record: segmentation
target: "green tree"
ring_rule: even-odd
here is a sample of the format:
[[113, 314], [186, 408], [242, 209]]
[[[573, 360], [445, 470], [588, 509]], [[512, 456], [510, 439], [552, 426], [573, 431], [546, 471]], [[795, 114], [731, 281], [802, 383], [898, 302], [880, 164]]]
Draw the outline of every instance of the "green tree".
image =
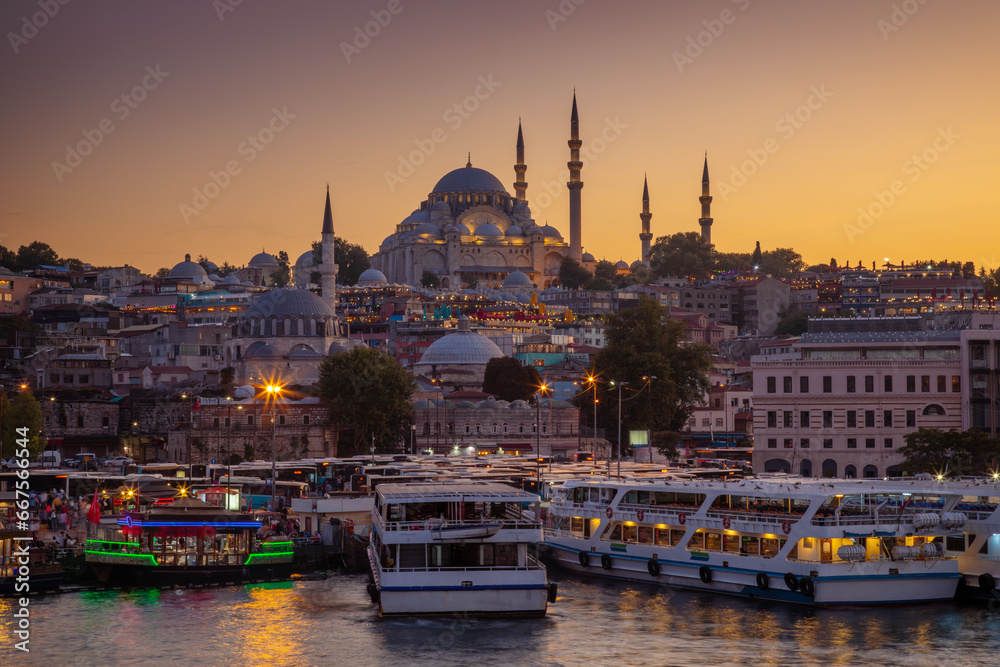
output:
[[659, 277], [672, 276], [698, 278], [707, 278], [714, 269], [715, 264], [713, 246], [706, 243], [698, 232], [684, 232], [658, 238], [650, 249], [649, 262], [653, 273]]
[[0, 246], [0, 267], [6, 268], [15, 272], [20, 271], [17, 262], [17, 257], [15, 252], [1, 245]]
[[747, 272], [751, 271], [755, 265], [752, 260], [752, 256], [747, 253], [715, 253], [715, 261], [714, 272], [721, 273], [730, 271]]
[[593, 277], [596, 279], [604, 280], [610, 283], [614, 282], [618, 276], [617, 270], [614, 264], [608, 260], [602, 259], [595, 265]]
[[589, 290], [608, 291], [614, 289], [615, 286], [607, 279], [603, 278], [599, 278], [595, 276], [587, 280], [583, 285], [583, 289]]
[[440, 284], [440, 279], [436, 274], [428, 269], [425, 269], [422, 274], [420, 282], [423, 287], [430, 288], [437, 288]]
[[970, 279], [975, 278], [975, 264], [972, 262], [965, 262], [962, 266], [962, 277], [965, 279]]
[[500, 357], [489, 360], [484, 373], [483, 391], [506, 401], [523, 400], [527, 401], [538, 391], [541, 381], [535, 368], [523, 365], [516, 359], [509, 357]]
[[8, 397], [5, 391], [0, 391], [0, 402], [2, 402], [2, 422], [0, 428], [2, 435], [2, 454], [4, 458], [14, 457], [17, 450], [24, 444], [28, 450], [30, 459], [34, 459], [44, 450], [45, 442], [43, 435], [43, 418], [41, 406], [30, 390], [24, 389], [16, 393], [12, 399]]
[[[370, 257], [362, 246], [348, 242], [335, 235], [334, 240], [334, 250], [335, 262], [338, 266], [337, 283], [347, 285], [352, 285], [356, 284], [362, 273], [371, 267]], [[319, 266], [323, 263], [322, 243], [317, 241], [312, 244], [313, 252], [313, 262], [315, 266]], [[317, 284], [322, 280], [318, 270], [311, 274], [310, 281]]]
[[236, 369], [230, 365], [220, 370], [220, 384], [227, 387], [232, 385], [235, 379]]
[[906, 443], [900, 450], [900, 454], [904, 456], [903, 469], [910, 474], [926, 472], [936, 475], [940, 474], [957, 475], [986, 475], [997, 471], [997, 456], [1000, 451], [1000, 443], [980, 430], [958, 431], [946, 431], [922, 428], [903, 437]]
[[762, 262], [763, 258], [762, 252], [759, 241], [757, 240], [755, 248], [752, 254], [751, 260], [754, 267], [759, 267]]
[[395, 452], [399, 443], [404, 442], [408, 436], [414, 413], [411, 399], [415, 386], [414, 378], [391, 356], [376, 349], [359, 347], [347, 352], [341, 352], [327, 357], [320, 363], [317, 395], [328, 405], [331, 423], [337, 423], [349, 429], [354, 452], [368, 453], [374, 434], [377, 451]]
[[155, 278], [163, 279], [169, 277], [170, 269], [166, 267], [162, 267], [158, 269], [154, 275]]
[[779, 278], [792, 278], [803, 270], [806, 265], [800, 254], [789, 248], [778, 248], [774, 250], [764, 252], [762, 258], [759, 271]]
[[[628, 382], [621, 390], [622, 433], [624, 438], [629, 429], [649, 429], [655, 434], [654, 443], [666, 456], [676, 455], [677, 437], [695, 406], [701, 404], [709, 387], [708, 372], [711, 368], [710, 349], [707, 345], [685, 343], [686, 327], [682, 322], [668, 318], [666, 309], [660, 306], [654, 298], [642, 297], [634, 309], [627, 309], [608, 318], [606, 329], [606, 346], [596, 355], [592, 374], [600, 378], [598, 386], [599, 425], [604, 427], [610, 441], [617, 440], [619, 388], [610, 381]], [[582, 395], [576, 399], [581, 407], [591, 405], [587, 396]], [[643, 380], [644, 376], [657, 378], [648, 382]]]
[[561, 262], [559, 274], [559, 281], [562, 286], [568, 289], [579, 289], [585, 282], [591, 278], [591, 273], [578, 262], [570, 257], [564, 257]]
[[224, 262], [222, 266], [218, 268], [217, 274], [220, 278], [224, 278], [238, 270], [238, 268], [234, 266], [229, 264], [228, 262]]
[[784, 335], [797, 336], [807, 332], [808, 328], [808, 316], [805, 312], [799, 311], [789, 311], [783, 308], [779, 311], [779, 322], [776, 327], [775, 335]]
[[470, 289], [476, 289], [478, 286], [479, 280], [477, 275], [473, 273], [463, 273], [459, 275], [464, 286]]
[[59, 260], [59, 255], [47, 244], [39, 241], [35, 241], [26, 246], [23, 245], [18, 248], [16, 261], [18, 266], [17, 271], [25, 271], [35, 269], [39, 266], [44, 265], [57, 265]]
[[283, 287], [287, 285], [291, 278], [289, 257], [286, 251], [281, 250], [278, 254], [277, 259], [279, 266], [271, 272], [270, 277], [275, 287]]
[[59, 264], [67, 266], [71, 271], [78, 272], [82, 272], [84, 269], [84, 263], [81, 259], [74, 258], [59, 259]]

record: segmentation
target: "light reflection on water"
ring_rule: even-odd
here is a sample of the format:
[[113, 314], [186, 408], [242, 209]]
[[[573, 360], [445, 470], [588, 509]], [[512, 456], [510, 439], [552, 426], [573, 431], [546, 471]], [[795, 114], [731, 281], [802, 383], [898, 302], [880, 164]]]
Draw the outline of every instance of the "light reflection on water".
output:
[[[380, 618], [366, 597], [364, 577], [348, 576], [319, 581], [176, 590], [98, 591], [32, 599], [32, 653], [14, 655], [9, 640], [0, 651], [0, 664], [42, 664], [63, 667], [112, 664], [133, 665], [311, 665], [345, 663], [353, 665], [589, 665], [593, 664], [706, 666], [724, 664], [785, 665], [997, 665], [1000, 652], [1000, 616], [974, 607], [939, 606], [883, 609], [814, 609], [595, 580], [559, 578], [560, 598], [544, 619]], [[0, 636], [11, 637], [11, 601], [0, 600]]]

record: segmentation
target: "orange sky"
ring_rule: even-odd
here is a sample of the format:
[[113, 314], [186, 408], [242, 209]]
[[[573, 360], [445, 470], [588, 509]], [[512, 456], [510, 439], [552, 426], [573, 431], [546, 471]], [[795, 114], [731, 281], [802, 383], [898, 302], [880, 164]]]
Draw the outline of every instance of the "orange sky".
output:
[[[246, 0], [219, 16], [219, 2], [71, 2], [41, 19], [38, 0], [0, 5], [0, 24], [5, 32], [0, 83], [5, 94], [0, 192], [0, 243], [12, 249], [36, 239], [93, 264], [131, 264], [150, 272], [182, 260], [185, 252], [243, 266], [261, 248], [298, 257], [320, 233], [325, 182], [331, 185], [336, 232], [371, 251], [423, 200], [441, 175], [467, 161], [493, 173], [512, 189], [517, 117], [524, 125], [529, 199], [536, 221], [551, 223], [568, 236], [568, 198], [564, 185], [571, 94], [576, 86], [584, 144], [594, 156], [583, 172], [583, 245], [599, 258], [634, 260], [639, 253], [642, 174], [648, 173], [654, 236], [697, 229], [702, 155], [708, 150], [713, 190], [713, 241], [722, 252], [790, 245], [810, 262], [947, 258], [998, 267], [995, 155], [1000, 144], [997, 74], [1000, 4], [984, 0], [794, 2], [731, 0], [612, 3], [595, 0], [334, 2], [277, 3]], [[386, 177], [423, 144], [403, 182]], [[210, 175], [225, 170], [233, 167], [216, 192]], [[368, 43], [354, 37], [377, 18]], [[75, 162], [66, 147], [81, 145], [86, 156]], [[873, 214], [858, 225], [859, 207]], [[246, 142], [263, 130], [265, 143]]]

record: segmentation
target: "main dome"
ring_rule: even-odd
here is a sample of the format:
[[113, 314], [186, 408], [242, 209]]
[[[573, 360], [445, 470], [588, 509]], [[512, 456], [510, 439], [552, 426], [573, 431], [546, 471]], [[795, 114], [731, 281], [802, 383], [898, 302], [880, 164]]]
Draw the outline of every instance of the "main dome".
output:
[[459, 323], [459, 331], [444, 336], [427, 347], [422, 356], [415, 366], [447, 366], [469, 364], [487, 364], [490, 359], [504, 356], [502, 350], [490, 339], [476, 332], [469, 330], [469, 321], [462, 319]]
[[177, 264], [169, 271], [168, 278], [188, 280], [192, 282], [200, 282], [207, 277], [207, 273], [203, 267], [198, 263], [190, 261], [190, 255], [185, 255], [185, 261]]
[[456, 192], [488, 192], [507, 193], [501, 181], [487, 171], [469, 166], [451, 171], [440, 179], [434, 187], [431, 194], [442, 194]]
[[248, 320], [254, 318], [283, 318], [288, 317], [295, 318], [299, 317], [325, 319], [334, 317], [335, 313], [329, 305], [320, 297], [311, 291], [292, 287], [284, 287], [272, 290], [254, 300], [245, 312], [244, 319]]

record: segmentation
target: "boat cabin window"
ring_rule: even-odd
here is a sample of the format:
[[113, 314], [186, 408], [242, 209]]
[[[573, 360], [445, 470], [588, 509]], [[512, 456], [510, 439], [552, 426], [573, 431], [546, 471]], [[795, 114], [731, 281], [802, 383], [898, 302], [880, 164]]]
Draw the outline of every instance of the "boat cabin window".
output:
[[627, 504], [657, 505], [696, 508], [700, 507], [705, 499], [705, 494], [695, 493], [686, 493], [659, 491], [631, 490], [626, 493], [623, 502]]
[[442, 545], [429, 545], [428, 550], [429, 554], [428, 563], [430, 567], [439, 568], [498, 567], [518, 565], [518, 544], [444, 544]]
[[728, 511], [744, 511], [768, 514], [781, 514], [800, 515], [805, 513], [811, 503], [810, 499], [786, 498], [777, 498], [731, 495], [719, 495], [713, 502], [710, 509]]

